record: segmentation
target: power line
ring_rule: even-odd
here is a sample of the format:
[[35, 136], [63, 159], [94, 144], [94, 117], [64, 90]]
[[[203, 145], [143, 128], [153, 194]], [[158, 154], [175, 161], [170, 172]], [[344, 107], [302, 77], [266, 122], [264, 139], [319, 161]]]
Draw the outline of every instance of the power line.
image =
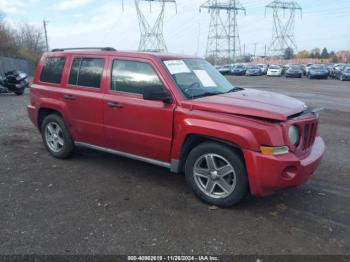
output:
[[[202, 8], [203, 9], [207, 9], [211, 16], [210, 21], [208, 37], [207, 44], [206, 57], [213, 57], [216, 64], [222, 58], [228, 59], [229, 61], [236, 62], [237, 57], [241, 56], [241, 47], [237, 19], [239, 12], [244, 12], [246, 15], [246, 10], [240, 3], [238, 0], [227, 0], [223, 1], [215, 0], [209, 0], [200, 6], [200, 12]], [[223, 12], [227, 14], [224, 16]]]
[[[163, 34], [163, 28], [165, 12], [165, 7], [166, 3], [174, 3], [176, 8], [176, 0], [135, 0], [135, 5], [137, 13], [140, 31], [140, 41], [138, 51], [159, 52], [167, 52], [167, 48]], [[151, 8], [152, 2], [159, 2], [161, 9], [154, 24], [150, 25], [140, 7], [140, 2], [148, 2]]]
[[[301, 11], [299, 12], [302, 13], [302, 9], [297, 2], [293, 1], [285, 1], [275, 0], [266, 6], [265, 13], [268, 9], [272, 9], [273, 15], [273, 25], [272, 40], [268, 49], [271, 55], [276, 55], [283, 56], [286, 49], [289, 48], [296, 52], [297, 48], [294, 32], [295, 22], [295, 16], [297, 11]], [[287, 19], [283, 19], [285, 18], [287, 12]], [[281, 13], [281, 12], [283, 12], [283, 18]]]

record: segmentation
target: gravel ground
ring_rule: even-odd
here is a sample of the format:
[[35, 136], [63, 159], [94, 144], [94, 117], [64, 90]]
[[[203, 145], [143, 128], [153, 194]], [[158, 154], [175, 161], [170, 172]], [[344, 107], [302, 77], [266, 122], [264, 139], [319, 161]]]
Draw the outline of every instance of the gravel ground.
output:
[[317, 80], [256, 77], [228, 77], [235, 85], [279, 92], [304, 100], [310, 105], [327, 108], [321, 117], [320, 131], [327, 144], [327, 152], [319, 169], [307, 184], [260, 199], [248, 199], [238, 206], [230, 209], [220, 209], [208, 206], [200, 202], [193, 196], [182, 175], [174, 175], [165, 169], [120, 157], [85, 149], [78, 149], [73, 158], [65, 161], [54, 159], [45, 151], [40, 135], [27, 118], [26, 112], [29, 96], [0, 95], [0, 254], [191, 254], [350, 254], [350, 163], [348, 159], [350, 155], [350, 83], [331, 80]]

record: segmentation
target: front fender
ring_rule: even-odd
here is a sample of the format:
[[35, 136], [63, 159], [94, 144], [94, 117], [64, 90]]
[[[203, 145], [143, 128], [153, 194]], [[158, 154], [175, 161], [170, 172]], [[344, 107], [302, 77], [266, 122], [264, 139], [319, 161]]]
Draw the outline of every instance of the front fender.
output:
[[181, 150], [185, 142], [187, 137], [191, 135], [198, 135], [210, 137], [214, 138], [219, 140], [226, 141], [237, 146], [242, 149], [247, 149], [255, 151], [259, 151], [259, 145], [256, 138], [250, 130], [246, 128], [225, 123], [217, 122], [210, 120], [190, 118], [186, 118], [175, 126], [175, 134], [172, 152], [172, 159], [180, 159]]

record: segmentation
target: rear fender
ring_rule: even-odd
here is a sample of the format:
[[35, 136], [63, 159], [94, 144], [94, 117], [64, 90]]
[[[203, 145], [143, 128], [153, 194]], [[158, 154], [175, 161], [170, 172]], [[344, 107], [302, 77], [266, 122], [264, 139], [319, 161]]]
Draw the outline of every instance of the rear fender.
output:
[[57, 99], [47, 98], [41, 98], [40, 101], [38, 113], [39, 115], [40, 109], [48, 109], [56, 111], [63, 117], [63, 119], [69, 130], [73, 139], [75, 139], [76, 135], [76, 133], [74, 129], [70, 120], [68, 119], [72, 119], [70, 117], [68, 108], [66, 103]]

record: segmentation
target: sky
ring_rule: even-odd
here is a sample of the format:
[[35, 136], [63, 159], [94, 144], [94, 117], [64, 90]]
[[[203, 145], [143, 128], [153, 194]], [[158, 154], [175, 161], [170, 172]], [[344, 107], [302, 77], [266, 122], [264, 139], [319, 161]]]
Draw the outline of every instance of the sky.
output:
[[[137, 50], [139, 42], [139, 30], [137, 16], [133, 0], [124, 0], [124, 8], [121, 0], [5, 0], [0, 0], [0, 11], [5, 13], [7, 22], [15, 27], [23, 23], [28, 23], [42, 28], [42, 19], [48, 20], [48, 34], [50, 48], [67, 47], [110, 46], [120, 50]], [[350, 50], [350, 0], [331, 1], [327, 0], [298, 0], [299, 5], [303, 8], [303, 15], [296, 15], [295, 26], [295, 32], [296, 42], [299, 50], [326, 47], [330, 50]], [[164, 36], [169, 52], [203, 56], [205, 53], [210, 20], [210, 16], [207, 10], [199, 11], [199, 6], [207, 0], [177, 0], [177, 12], [174, 4], [167, 4], [164, 23]], [[246, 9], [246, 16], [239, 14], [238, 20], [241, 45], [245, 44], [247, 53], [254, 53], [254, 43], [256, 43], [256, 55], [264, 55], [265, 45], [271, 43], [273, 22], [271, 10], [265, 15], [265, 6], [273, 0], [239, 0]], [[150, 23], [154, 22], [159, 8], [155, 2], [150, 10], [149, 5], [142, 5], [141, 7]]]

